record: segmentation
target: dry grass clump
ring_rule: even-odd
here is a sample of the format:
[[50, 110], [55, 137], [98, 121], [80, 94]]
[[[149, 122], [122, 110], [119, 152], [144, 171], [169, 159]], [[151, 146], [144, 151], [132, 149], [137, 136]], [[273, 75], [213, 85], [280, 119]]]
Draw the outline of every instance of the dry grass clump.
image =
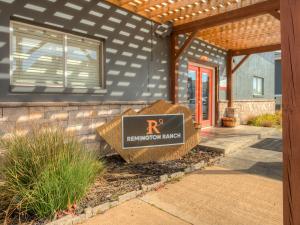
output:
[[57, 212], [65, 210], [77, 204], [85, 194], [99, 172], [103, 169], [103, 165], [91, 154], [87, 150], [83, 145], [73, 138], [66, 135], [63, 131], [50, 129], [44, 129], [42, 130], [35, 130], [29, 134], [22, 136], [16, 135], [9, 139], [4, 140], [0, 140], [0, 147], [6, 149], [3, 166], [1, 168], [1, 176], [3, 180], [1, 184], [0, 203], [0, 210], [5, 213], [6, 219], [13, 215], [30, 215], [39, 218], [46, 218], [53, 217]]
[[282, 123], [282, 113], [283, 112], [279, 111], [274, 114], [265, 114], [251, 118], [249, 119], [247, 124], [250, 125], [254, 126], [267, 127], [281, 127]]

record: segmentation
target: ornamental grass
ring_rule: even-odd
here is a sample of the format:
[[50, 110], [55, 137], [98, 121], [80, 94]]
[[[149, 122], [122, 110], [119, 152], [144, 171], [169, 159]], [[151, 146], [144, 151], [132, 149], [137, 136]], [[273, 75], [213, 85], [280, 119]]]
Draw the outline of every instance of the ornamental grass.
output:
[[274, 114], [265, 114], [251, 118], [248, 121], [248, 125], [263, 127], [277, 127], [277, 128], [281, 127], [282, 123], [282, 113], [279, 111]]
[[4, 163], [2, 163], [1, 172], [2, 177], [0, 199], [0, 209], [4, 214], [5, 218], [20, 216], [28, 216], [41, 219], [48, 218], [52, 218], [58, 213], [69, 209], [76, 206], [84, 196], [95, 179], [98, 174], [103, 170], [103, 164], [80, 143], [72, 137], [65, 134], [63, 131], [50, 129], [35, 130], [28, 135], [22, 136], [14, 135], [12, 138], [0, 141], [0, 146], [5, 149]]

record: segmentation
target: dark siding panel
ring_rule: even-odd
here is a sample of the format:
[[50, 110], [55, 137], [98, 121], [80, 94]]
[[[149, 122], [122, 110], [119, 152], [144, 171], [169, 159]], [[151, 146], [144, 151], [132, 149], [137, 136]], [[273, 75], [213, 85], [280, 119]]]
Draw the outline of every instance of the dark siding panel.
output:
[[[204, 56], [208, 58], [209, 62], [219, 65], [219, 78], [221, 86], [226, 86], [226, 51], [222, 49], [218, 48], [203, 41], [196, 39], [192, 43], [188, 49], [184, 53], [180, 58], [179, 75], [179, 101], [183, 101], [183, 102], [187, 101], [187, 93], [188, 63], [189, 63], [188, 59], [190, 58], [194, 60], [198, 60]], [[223, 88], [219, 90], [220, 96], [221, 101], [226, 99], [226, 90]], [[180, 43], [186, 38], [183, 36], [180, 37]]]
[[276, 60], [275, 63], [275, 95], [281, 95], [282, 93], [282, 73], [281, 60]]
[[[151, 22], [147, 20], [117, 8], [103, 1], [93, 0], [89, 1], [77, 0], [61, 0], [53, 1], [45, 0], [41, 1], [31, 0], [6, 0], [0, 2], [0, 102], [19, 101], [97, 101], [116, 100], [120, 101], [143, 100], [168, 99], [168, 79], [169, 73], [168, 62], [169, 42], [168, 38], [162, 39], [151, 35]], [[42, 24], [56, 24], [69, 31], [82, 31], [91, 36], [106, 38], [106, 75], [108, 93], [100, 95], [80, 94], [62, 94], [12, 93], [9, 90], [9, 26], [10, 16], [17, 15]], [[44, 12], [40, 12], [32, 9], [25, 8], [25, 4], [31, 4], [44, 8]], [[70, 20], [54, 16], [59, 12], [70, 15], [73, 18]], [[68, 2], [75, 4], [83, 8], [78, 10], [64, 6]], [[96, 23], [93, 27], [80, 22], [82, 18]], [[154, 41], [152, 58], [149, 50], [151, 47], [151, 37]], [[91, 11], [98, 13], [101, 17], [90, 14]], [[127, 53], [132, 54], [129, 57]]]

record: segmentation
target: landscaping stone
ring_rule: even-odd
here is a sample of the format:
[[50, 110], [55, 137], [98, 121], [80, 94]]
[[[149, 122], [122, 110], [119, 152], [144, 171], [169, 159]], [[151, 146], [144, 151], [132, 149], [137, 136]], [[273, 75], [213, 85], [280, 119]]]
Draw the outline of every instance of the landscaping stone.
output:
[[198, 170], [202, 168], [203, 166], [204, 168], [204, 161], [200, 161], [202, 162], [196, 164], [192, 166], [194, 170]]
[[160, 181], [163, 182], [167, 182], [169, 179], [168, 175], [166, 174], [160, 176]]
[[136, 197], [137, 197], [143, 194], [143, 191], [142, 190], [138, 190], [137, 192], [136, 190]]
[[93, 208], [93, 214], [99, 214], [104, 212], [110, 208], [110, 202], [109, 202], [102, 204]]
[[186, 173], [190, 173], [194, 171], [194, 168], [192, 167], [189, 167], [185, 168], [184, 172]]
[[119, 201], [112, 201], [114, 202], [110, 202], [110, 206], [111, 208], [116, 206], [120, 204]]
[[86, 216], [86, 218], [89, 218], [93, 216], [93, 208], [92, 208], [88, 207], [90, 208], [86, 208], [85, 207], [84, 212]]
[[136, 197], [137, 195], [136, 191], [132, 191], [132, 192], [127, 193], [123, 195], [119, 196], [119, 202], [121, 203], [127, 201]]
[[65, 216], [62, 218], [55, 221], [53, 222], [55, 223], [50, 225], [72, 225], [72, 223], [74, 216], [72, 215], [69, 215]]
[[[202, 168], [205, 162], [208, 162], [210, 158], [219, 157], [219, 153], [211, 151], [204, 151], [197, 146], [181, 159], [164, 162], [139, 164], [127, 164], [119, 155], [114, 155], [103, 158], [106, 166], [106, 170], [105, 174], [97, 179], [87, 195], [81, 202], [79, 206], [79, 211], [89, 206], [93, 207], [108, 202], [119, 201], [119, 196], [134, 191], [140, 190], [140, 192], [136, 192], [136, 195], [139, 195], [141, 191], [144, 192], [157, 189], [170, 180], [169, 176], [174, 173], [180, 172], [183, 173], [187, 167], [190, 172], [196, 169], [192, 166], [202, 161], [204, 161], [197, 167]], [[126, 198], [128, 197], [126, 195], [120, 198]]]
[[76, 217], [72, 219], [72, 223], [73, 225], [82, 223], [83, 222], [87, 219], [85, 214], [81, 214], [83, 215], [76, 216]]
[[184, 172], [177, 172], [170, 175], [171, 180], [172, 179], [180, 178], [184, 176]]
[[148, 185], [142, 185], [142, 190], [143, 192], [147, 192], [148, 190]]

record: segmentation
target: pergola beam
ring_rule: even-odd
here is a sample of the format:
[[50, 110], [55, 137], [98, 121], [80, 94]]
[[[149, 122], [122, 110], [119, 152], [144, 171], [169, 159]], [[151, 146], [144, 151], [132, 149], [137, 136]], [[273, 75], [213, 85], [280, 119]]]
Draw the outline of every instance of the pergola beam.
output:
[[280, 14], [277, 10], [269, 13], [271, 14], [269, 15], [272, 15], [275, 19], [280, 20]]
[[174, 104], [178, 102], [178, 60], [179, 58], [186, 49], [190, 46], [194, 39], [197, 35], [198, 31], [194, 31], [194, 32], [190, 34], [183, 44], [180, 49], [176, 51], [176, 47], [178, 42], [178, 35], [177, 35], [173, 33], [171, 35], [170, 57], [170, 65], [171, 63], [170, 70], [170, 81], [171, 79], [170, 86], [170, 92], [171, 100]]
[[194, 31], [194, 32], [189, 35], [189, 36], [185, 41], [181, 48], [176, 52], [175, 56], [175, 60], [177, 61], [181, 55], [190, 45], [193, 41], [196, 36], [197, 36], [198, 32], [199, 31]]
[[280, 6], [279, 0], [269, 0], [254, 4], [244, 7], [233, 10], [223, 13], [208, 17], [188, 23], [181, 25], [175, 26], [173, 30], [174, 33], [179, 34], [191, 32], [196, 31], [194, 30], [204, 29], [225, 24], [230, 23], [249, 18], [265, 14], [279, 10]]
[[240, 61], [232, 70], [232, 74], [234, 74], [239, 68], [250, 56], [250, 54], [249, 54], [245, 56], [240, 60]]
[[252, 54], [267, 52], [269, 52], [279, 50], [281, 49], [281, 44], [276, 44], [272, 45], [264, 46], [253, 48], [247, 49], [235, 50], [232, 52], [233, 56], [245, 55]]

